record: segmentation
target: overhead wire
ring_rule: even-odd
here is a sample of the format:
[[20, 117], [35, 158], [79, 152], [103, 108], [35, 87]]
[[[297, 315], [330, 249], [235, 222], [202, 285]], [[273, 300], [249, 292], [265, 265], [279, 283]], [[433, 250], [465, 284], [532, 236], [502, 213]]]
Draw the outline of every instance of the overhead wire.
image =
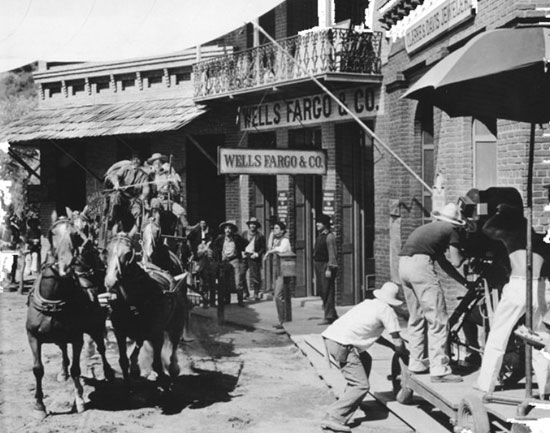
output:
[[29, 0], [29, 2], [27, 5], [26, 11], [21, 19], [12, 31], [6, 35], [3, 39], [0, 39], [0, 43], [10, 38], [14, 35], [21, 26], [26, 19], [29, 13], [33, 0]]

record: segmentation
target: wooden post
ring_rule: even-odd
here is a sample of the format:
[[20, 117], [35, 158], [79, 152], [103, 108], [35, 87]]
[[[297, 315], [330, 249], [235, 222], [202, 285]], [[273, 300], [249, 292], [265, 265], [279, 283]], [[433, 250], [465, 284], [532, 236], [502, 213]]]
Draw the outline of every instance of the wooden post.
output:
[[20, 279], [19, 283], [18, 294], [23, 294], [24, 284], [24, 274], [26, 265], [26, 261], [25, 252], [21, 248], [18, 255], [18, 259], [20, 262]]

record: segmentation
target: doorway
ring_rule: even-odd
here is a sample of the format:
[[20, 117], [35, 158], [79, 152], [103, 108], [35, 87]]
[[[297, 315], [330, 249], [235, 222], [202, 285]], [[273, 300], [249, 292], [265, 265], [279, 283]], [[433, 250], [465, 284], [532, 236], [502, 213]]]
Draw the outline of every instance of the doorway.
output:
[[60, 149], [56, 149], [55, 154], [56, 168], [55, 172], [56, 178], [55, 198], [56, 206], [56, 211], [58, 215], [66, 215], [66, 207], [75, 210], [82, 211], [86, 204], [86, 173], [82, 167], [86, 166], [84, 146], [77, 147], [75, 146], [64, 146], [60, 145]]
[[[316, 235], [315, 230], [315, 218], [321, 211], [322, 187], [322, 177], [317, 175], [297, 175], [293, 177], [294, 215], [293, 245], [296, 256], [296, 278], [295, 297], [312, 296], [316, 294], [313, 281], [314, 272], [313, 267], [313, 248]], [[289, 148], [306, 150], [321, 149], [321, 128], [306, 128], [289, 131]]]
[[[186, 172], [187, 211], [189, 224], [194, 224], [201, 220], [205, 220], [211, 228], [217, 228], [220, 223], [226, 219], [225, 208], [225, 177], [218, 175], [217, 166], [198, 149], [196, 145], [192, 143], [188, 140], [186, 146], [187, 151]], [[203, 135], [195, 137], [202, 148], [215, 162], [217, 159], [217, 151], [218, 147], [223, 145], [224, 141], [224, 135]]]
[[[262, 225], [266, 239], [269, 234], [270, 226], [270, 218], [275, 215], [276, 206], [277, 180], [277, 176], [273, 175], [260, 175], [254, 176], [250, 175], [250, 184], [252, 199], [250, 211], [250, 216], [256, 216]], [[276, 149], [276, 132], [272, 132], [252, 133], [248, 135], [248, 147], [251, 149]]]
[[[352, 305], [362, 301], [371, 281], [369, 277], [374, 273], [374, 200], [373, 141], [367, 140], [364, 132], [355, 122], [339, 124], [335, 126], [337, 169], [337, 175], [341, 183], [342, 193], [340, 205], [341, 219], [340, 229], [341, 233], [341, 269], [339, 279], [340, 300], [342, 305]], [[374, 129], [372, 123], [368, 127]]]

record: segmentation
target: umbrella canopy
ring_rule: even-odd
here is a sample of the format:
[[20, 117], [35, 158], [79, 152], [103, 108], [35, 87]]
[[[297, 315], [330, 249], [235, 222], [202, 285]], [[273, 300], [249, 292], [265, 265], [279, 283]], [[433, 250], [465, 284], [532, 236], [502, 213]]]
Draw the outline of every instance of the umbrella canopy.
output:
[[526, 27], [514, 29], [501, 29], [485, 32], [475, 37], [462, 47], [443, 59], [415, 83], [403, 96], [431, 103], [447, 112], [451, 116], [471, 116], [481, 118], [496, 118], [535, 123], [542, 123], [550, 121], [550, 76], [548, 72], [548, 63], [550, 59], [550, 28], [538, 27]]

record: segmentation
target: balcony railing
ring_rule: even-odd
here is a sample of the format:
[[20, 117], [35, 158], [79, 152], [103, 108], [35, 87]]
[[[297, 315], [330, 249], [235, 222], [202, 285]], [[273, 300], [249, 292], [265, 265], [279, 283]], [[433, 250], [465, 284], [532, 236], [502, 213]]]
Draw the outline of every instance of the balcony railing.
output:
[[219, 57], [194, 64], [194, 96], [197, 98], [228, 94], [238, 91], [269, 85], [275, 85], [306, 77], [310, 74], [345, 73], [376, 75], [381, 73], [381, 64], [380, 55], [382, 32], [359, 32], [352, 30], [327, 28], [307, 30], [300, 35], [277, 41], [292, 57], [285, 54], [274, 44], [267, 44], [233, 54]]

